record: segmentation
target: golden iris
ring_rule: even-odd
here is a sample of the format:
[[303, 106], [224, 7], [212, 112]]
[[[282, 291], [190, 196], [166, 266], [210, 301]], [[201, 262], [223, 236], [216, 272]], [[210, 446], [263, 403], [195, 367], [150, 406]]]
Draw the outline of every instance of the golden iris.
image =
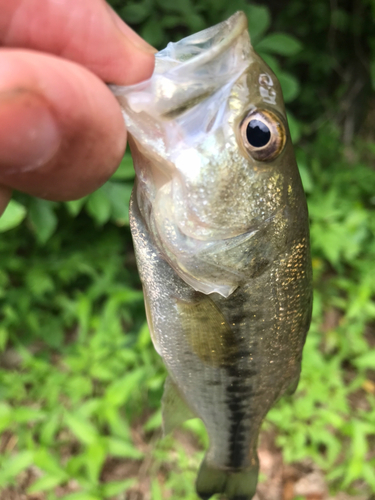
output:
[[286, 141], [286, 134], [285, 127], [281, 120], [273, 113], [267, 110], [256, 110], [251, 111], [242, 121], [240, 127], [242, 141], [247, 151], [255, 160], [262, 161], [270, 161], [277, 157], [284, 148]]

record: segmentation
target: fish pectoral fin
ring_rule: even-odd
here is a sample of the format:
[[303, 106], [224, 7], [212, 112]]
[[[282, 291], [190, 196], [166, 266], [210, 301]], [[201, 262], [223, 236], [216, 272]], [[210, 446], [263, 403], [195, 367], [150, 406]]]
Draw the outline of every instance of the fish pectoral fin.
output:
[[192, 352], [196, 356], [206, 365], [219, 368], [225, 365], [237, 352], [237, 345], [235, 337], [227, 321], [222, 313], [210, 297], [205, 296], [198, 301], [189, 303], [181, 301], [177, 301], [177, 309], [179, 313], [182, 330]]
[[165, 382], [162, 400], [162, 410], [163, 432], [164, 436], [168, 434], [187, 420], [197, 417], [190, 409], [180, 394], [179, 390], [169, 376], [168, 376]]

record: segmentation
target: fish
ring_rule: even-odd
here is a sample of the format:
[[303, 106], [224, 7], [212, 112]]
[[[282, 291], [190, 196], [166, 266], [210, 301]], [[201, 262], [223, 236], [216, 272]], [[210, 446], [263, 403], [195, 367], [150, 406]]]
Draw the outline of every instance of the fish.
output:
[[168, 371], [162, 402], [163, 428], [166, 434], [189, 418], [199, 417], [207, 428], [209, 447], [197, 475], [196, 492], [202, 500], [220, 492], [230, 500], [249, 500], [255, 495], [259, 466], [257, 443], [262, 422], [272, 406], [285, 393], [293, 393], [298, 385], [304, 342], [310, 325], [312, 302], [312, 278], [307, 205], [293, 149], [280, 85], [275, 75], [251, 46], [245, 13], [239, 11], [224, 22], [167, 46], [155, 55], [155, 71], [150, 79], [132, 86], [112, 88], [122, 108], [136, 173], [136, 180], [130, 203], [130, 222], [137, 263], [144, 294], [146, 314], [152, 340]]

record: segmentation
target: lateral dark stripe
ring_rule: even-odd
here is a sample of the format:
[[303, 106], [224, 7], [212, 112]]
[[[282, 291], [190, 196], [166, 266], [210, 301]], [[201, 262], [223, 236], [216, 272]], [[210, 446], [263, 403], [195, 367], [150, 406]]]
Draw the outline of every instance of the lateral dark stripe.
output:
[[240, 386], [232, 384], [232, 385], [227, 386], [226, 391], [228, 394], [232, 393], [241, 395], [241, 398], [243, 398], [248, 394], [250, 395], [252, 391], [253, 390], [249, 387], [244, 386]]
[[206, 382], [207, 386], [220, 386], [222, 384], [221, 380], [211, 380], [213, 381], [208, 381]]
[[[246, 439], [247, 430], [245, 420], [248, 421], [249, 405], [249, 401], [252, 397], [253, 391], [251, 380], [256, 374], [256, 370], [248, 368], [247, 362], [242, 363], [252, 355], [249, 347], [241, 333], [241, 326], [249, 315], [242, 306], [241, 309], [236, 311], [230, 318], [230, 323], [232, 331], [236, 339], [236, 349], [231, 349], [225, 360], [225, 368], [228, 375], [232, 382], [226, 388], [226, 403], [230, 412], [229, 451], [227, 466], [232, 469], [240, 469], [246, 460], [249, 451]], [[257, 350], [254, 344], [251, 349], [253, 351]]]

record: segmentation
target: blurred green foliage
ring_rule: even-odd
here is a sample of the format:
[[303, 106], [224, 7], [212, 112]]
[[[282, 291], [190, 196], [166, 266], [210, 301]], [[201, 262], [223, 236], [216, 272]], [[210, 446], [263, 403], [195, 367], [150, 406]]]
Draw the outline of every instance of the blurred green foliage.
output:
[[[128, 223], [128, 203], [134, 174], [130, 156], [126, 155], [118, 171], [102, 188], [82, 200], [58, 204], [29, 198], [18, 192], [0, 221], [0, 312], [0, 433], [3, 452], [0, 456], [0, 490], [16, 482], [20, 472], [33, 465], [39, 474], [29, 492], [46, 492], [48, 500], [56, 498], [56, 486], [73, 484], [75, 490], [63, 497], [72, 500], [96, 500], [111, 498], [136, 486], [146, 472], [153, 500], [168, 498], [194, 500], [194, 479], [203, 451], [189, 451], [171, 437], [161, 440], [160, 402], [165, 371], [152, 346], [145, 320], [141, 289], [135, 266]], [[265, 427], [274, 431], [286, 462], [312, 458], [327, 474], [332, 491], [375, 493], [375, 134], [375, 115], [367, 112], [374, 106], [375, 68], [374, 0], [336, 2], [291, 0], [286, 7], [275, 2], [250, 4], [244, 0], [217, 0], [145, 0], [138, 2], [110, 1], [128, 23], [157, 48], [220, 21], [239, 9], [246, 11], [253, 45], [280, 78], [288, 108], [288, 117], [310, 210], [315, 293], [312, 325], [305, 348], [301, 381], [295, 397], [283, 400], [269, 413]], [[139, 471], [120, 479], [110, 479], [105, 469], [118, 460], [128, 460]], [[208, 445], [203, 425], [195, 419], [184, 425], [201, 450]]]

